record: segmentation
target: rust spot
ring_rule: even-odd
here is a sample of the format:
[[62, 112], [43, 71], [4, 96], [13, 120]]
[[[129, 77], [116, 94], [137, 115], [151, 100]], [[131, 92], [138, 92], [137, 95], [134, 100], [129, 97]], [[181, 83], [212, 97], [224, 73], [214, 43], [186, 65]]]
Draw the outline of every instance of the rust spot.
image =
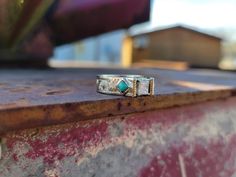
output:
[[61, 95], [66, 94], [72, 91], [69, 90], [67, 89], [65, 90], [54, 90], [46, 92], [46, 95], [50, 96], [53, 95]]
[[108, 117], [110, 117], [114, 116], [114, 115], [110, 113], [109, 115], [108, 113]]
[[72, 103], [66, 103], [65, 105], [64, 103], [64, 108], [67, 110], [71, 110], [76, 108], [76, 105]]
[[30, 134], [30, 137], [33, 138], [39, 134], [39, 128], [35, 128], [32, 132], [32, 134]]
[[232, 90], [231, 93], [232, 96], [236, 96], [236, 90]]
[[29, 92], [31, 89], [31, 87], [25, 86], [26, 87], [21, 87], [17, 88], [9, 89], [10, 92], [16, 93], [20, 93]]
[[66, 112], [63, 108], [58, 106], [59, 107], [51, 107], [50, 112], [48, 112], [48, 113], [49, 118], [53, 118], [52, 119], [60, 121], [61, 120], [66, 117]]
[[28, 106], [30, 103], [27, 99], [23, 98], [19, 98], [21, 99], [15, 101], [15, 102], [4, 104], [0, 104], [0, 109], [7, 109], [11, 108], [20, 107]]
[[117, 105], [118, 112], [119, 111], [120, 111], [122, 107], [122, 103], [120, 101]]

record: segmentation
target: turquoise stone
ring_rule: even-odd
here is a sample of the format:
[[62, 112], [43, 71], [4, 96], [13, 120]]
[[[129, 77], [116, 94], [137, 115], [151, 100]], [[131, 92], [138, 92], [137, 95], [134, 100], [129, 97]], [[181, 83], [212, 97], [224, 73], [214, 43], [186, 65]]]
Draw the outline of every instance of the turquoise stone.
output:
[[123, 81], [120, 81], [117, 87], [121, 93], [123, 93], [129, 88], [127, 84], [122, 80]]

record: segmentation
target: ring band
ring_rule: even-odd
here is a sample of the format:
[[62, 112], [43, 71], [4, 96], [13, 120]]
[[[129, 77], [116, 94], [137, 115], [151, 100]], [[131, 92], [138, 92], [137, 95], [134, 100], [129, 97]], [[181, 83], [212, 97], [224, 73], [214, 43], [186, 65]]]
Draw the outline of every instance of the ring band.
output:
[[97, 78], [97, 92], [106, 94], [119, 95], [135, 97], [138, 96], [150, 95], [154, 95], [154, 78], [150, 77], [146, 77], [141, 75], [98, 75]]

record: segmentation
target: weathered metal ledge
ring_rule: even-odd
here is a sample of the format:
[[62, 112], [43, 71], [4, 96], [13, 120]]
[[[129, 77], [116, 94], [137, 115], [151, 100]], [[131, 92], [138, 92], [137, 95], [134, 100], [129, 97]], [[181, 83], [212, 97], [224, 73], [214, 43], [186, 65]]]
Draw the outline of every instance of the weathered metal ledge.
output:
[[[88, 120], [115, 116], [148, 111], [209, 101], [219, 99], [225, 99], [236, 95], [236, 82], [235, 78], [236, 74], [216, 71], [203, 70], [179, 71], [158, 70], [154, 69], [133, 70], [85, 69], [61, 69], [59, 70], [46, 70], [42, 71], [36, 70], [4, 70], [0, 71], [0, 134], [15, 130], [61, 124], [76, 121]], [[155, 96], [151, 97], [128, 98], [122, 97], [104, 95], [96, 93], [96, 85], [95, 83], [96, 75], [102, 73], [140, 74], [149, 75], [155, 77], [157, 82]]]

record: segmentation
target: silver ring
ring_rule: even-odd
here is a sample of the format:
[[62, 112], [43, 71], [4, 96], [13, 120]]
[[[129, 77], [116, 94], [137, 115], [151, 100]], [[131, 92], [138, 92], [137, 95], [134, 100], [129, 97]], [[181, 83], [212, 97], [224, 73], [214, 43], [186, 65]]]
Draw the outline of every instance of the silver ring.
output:
[[133, 97], [140, 96], [149, 95], [154, 95], [154, 78], [150, 77], [146, 77], [141, 75], [112, 75], [107, 74], [103, 75], [98, 75], [97, 78], [97, 92], [105, 94], [118, 95], [129, 96]]

